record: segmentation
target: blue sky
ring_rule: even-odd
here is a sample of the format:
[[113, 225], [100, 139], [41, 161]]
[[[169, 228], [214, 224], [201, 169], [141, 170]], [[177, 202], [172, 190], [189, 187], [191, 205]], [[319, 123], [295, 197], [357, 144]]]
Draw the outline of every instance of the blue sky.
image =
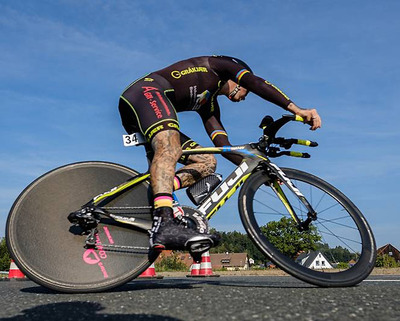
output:
[[[0, 135], [1, 139], [0, 164], [0, 236], [4, 236], [6, 218], [14, 200], [26, 185], [44, 172], [67, 163], [85, 160], [104, 160], [121, 163], [142, 171], [147, 170], [142, 148], [123, 148], [121, 136], [123, 132], [117, 109], [118, 96], [130, 82], [146, 73], [191, 56], [218, 54], [235, 56], [247, 62], [257, 74], [277, 85], [299, 106], [317, 108], [323, 120], [323, 129], [313, 133], [301, 124], [293, 124], [285, 132], [290, 136], [315, 140], [321, 145], [311, 151], [312, 159], [277, 159], [276, 164], [311, 171], [337, 186], [357, 204], [372, 225], [379, 246], [391, 243], [400, 249], [399, 226], [400, 209], [399, 204], [400, 159], [399, 144], [400, 58], [400, 2], [396, 1], [233, 1], [225, 2], [205, 1], [77, 1], [2, 1], [0, 5]], [[221, 96], [222, 119], [234, 145], [256, 140], [261, 133], [257, 127], [261, 118], [267, 114], [277, 117], [284, 113], [281, 109], [251, 94], [245, 102], [234, 105]], [[236, 200], [232, 198], [210, 224], [220, 230], [241, 230]], [[181, 130], [203, 145], [211, 144], [196, 113], [180, 113]], [[219, 172], [226, 175], [234, 167], [219, 157]]]

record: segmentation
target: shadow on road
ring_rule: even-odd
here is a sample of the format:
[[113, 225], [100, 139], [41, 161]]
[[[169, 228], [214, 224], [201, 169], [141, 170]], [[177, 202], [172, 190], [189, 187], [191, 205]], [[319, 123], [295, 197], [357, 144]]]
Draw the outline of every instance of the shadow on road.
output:
[[[170, 278], [159, 280], [135, 280], [123, 285], [104, 292], [119, 292], [138, 291], [154, 289], [179, 289], [188, 290], [192, 289], [196, 290], [199, 285], [210, 285], [230, 287], [262, 288], [290, 288], [294, 289], [309, 288], [316, 288], [316, 286], [310, 285], [292, 278], [283, 277], [279, 278], [271, 278], [264, 280], [258, 280], [244, 278], [221, 278], [217, 279], [213, 278], [211, 279], [204, 278], [198, 279]], [[36, 286], [21, 289], [21, 292], [39, 294], [61, 294], [57, 292], [38, 285]]]
[[181, 319], [166, 316], [151, 314], [123, 314], [103, 313], [99, 312], [105, 309], [101, 304], [90, 302], [74, 301], [76, 302], [65, 302], [43, 305], [21, 311], [22, 315], [6, 318], [1, 318], [0, 321], [18, 321], [22, 320], [39, 321], [51, 321], [55, 320], [59, 321], [70, 320], [78, 321], [83, 320], [89, 320], [93, 321], [109, 319], [110, 320], [122, 321], [135, 320], [156, 320], [177, 321], [181, 321]]
[[[187, 290], [194, 289], [193, 285], [203, 282], [184, 282], [180, 282], [176, 280], [174, 281], [169, 280], [165, 282], [167, 280], [149, 280], [147, 281], [137, 281], [131, 282], [113, 289], [108, 290], [104, 292], [111, 293], [116, 292], [135, 291], [155, 289], [180, 289]], [[62, 295], [63, 293], [52, 290], [39, 285], [36, 285], [31, 287], [23, 288], [19, 291], [26, 293], [41, 294], [53, 294]]]

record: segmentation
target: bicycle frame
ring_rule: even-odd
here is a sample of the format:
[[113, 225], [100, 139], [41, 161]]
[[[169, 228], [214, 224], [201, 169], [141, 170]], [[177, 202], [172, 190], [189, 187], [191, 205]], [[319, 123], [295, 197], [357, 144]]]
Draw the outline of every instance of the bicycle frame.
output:
[[[281, 200], [292, 217], [301, 229], [306, 229], [308, 224], [316, 217], [316, 213], [307, 200], [278, 166], [270, 161], [264, 152], [258, 148], [258, 143], [252, 143], [243, 145], [218, 147], [207, 147], [188, 150], [183, 150], [183, 155], [208, 154], [219, 154], [230, 153], [242, 156], [244, 159], [240, 165], [224, 180], [220, 184], [211, 194], [202, 201], [197, 208], [209, 220], [251, 175], [257, 168], [263, 167], [269, 172], [276, 176], [280, 182], [284, 184], [296, 195], [309, 211], [308, 219], [303, 222], [299, 219], [282, 190], [279, 183], [275, 179], [271, 187]], [[84, 206], [96, 207], [100, 207], [105, 205], [115, 198], [131, 189], [138, 184], [149, 180], [151, 174], [145, 173], [134, 177], [122, 184], [113, 188], [112, 189], [93, 198], [89, 203]], [[121, 222], [136, 226], [145, 229], [149, 226], [143, 222], [145, 220], [135, 219], [128, 222], [122, 220]], [[119, 220], [113, 215], [114, 219]]]

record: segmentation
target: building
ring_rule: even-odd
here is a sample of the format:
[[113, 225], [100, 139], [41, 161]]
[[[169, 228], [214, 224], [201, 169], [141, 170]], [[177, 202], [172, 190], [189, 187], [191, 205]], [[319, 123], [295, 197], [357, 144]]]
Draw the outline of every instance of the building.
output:
[[215, 253], [210, 255], [211, 264], [214, 269], [220, 269], [224, 268], [228, 270], [250, 270], [250, 259], [248, 257], [247, 253]]
[[313, 251], [306, 253], [302, 253], [297, 257], [296, 262], [308, 268], [315, 269], [332, 269], [333, 267], [331, 264], [323, 254], [319, 251]]
[[193, 262], [193, 258], [191, 257], [189, 253], [185, 252], [177, 251], [175, 252], [171, 250], [165, 250], [163, 251], [162, 251], [156, 260], [156, 263], [159, 262], [165, 258], [173, 256], [175, 256], [183, 262], [189, 269]]
[[[211, 265], [213, 269], [222, 269], [224, 268], [228, 270], [249, 270], [251, 263], [253, 260], [248, 258], [247, 253], [217, 253], [213, 254], [210, 254]], [[156, 262], [158, 262], [164, 258], [174, 255], [176, 255], [189, 269], [193, 262], [193, 259], [188, 252], [175, 252], [168, 250], [162, 252], [157, 259]]]
[[377, 255], [385, 255], [385, 254], [392, 257], [396, 260], [397, 263], [400, 263], [400, 251], [390, 244], [386, 244], [378, 249], [377, 251]]

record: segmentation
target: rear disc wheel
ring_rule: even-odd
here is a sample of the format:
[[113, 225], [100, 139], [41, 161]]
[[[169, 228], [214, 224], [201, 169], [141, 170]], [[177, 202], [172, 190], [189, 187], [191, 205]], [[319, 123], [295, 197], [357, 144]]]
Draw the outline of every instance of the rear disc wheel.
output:
[[[95, 196], [105, 192], [138, 174], [133, 170], [120, 165], [106, 162], [82, 162], [64, 166], [47, 173], [33, 182], [22, 192], [13, 205], [8, 218], [6, 232], [7, 244], [11, 254], [19, 268], [32, 280], [46, 287], [63, 292], [88, 292], [103, 291], [125, 283], [142, 273], [157, 256], [157, 253], [149, 251], [149, 239], [147, 231], [120, 224], [110, 219], [102, 219], [98, 226], [98, 232], [95, 236], [97, 245], [96, 249], [84, 248], [87, 235], [83, 235], [80, 227], [71, 225], [67, 218], [70, 213], [77, 210]], [[150, 207], [152, 196], [148, 182], [143, 182], [106, 205], [115, 208], [135, 206], [145, 209], [136, 217], [151, 221], [151, 211]]]

